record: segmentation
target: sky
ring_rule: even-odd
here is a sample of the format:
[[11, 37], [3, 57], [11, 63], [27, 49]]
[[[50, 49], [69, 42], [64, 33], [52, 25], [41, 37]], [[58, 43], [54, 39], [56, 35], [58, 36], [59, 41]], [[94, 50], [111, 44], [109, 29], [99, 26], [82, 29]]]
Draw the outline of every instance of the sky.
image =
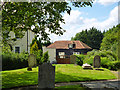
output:
[[118, 23], [118, 8], [120, 5], [118, 5], [118, 3], [120, 0], [98, 0], [93, 2], [92, 7], [89, 6], [85, 7], [78, 8], [72, 7], [72, 9], [70, 15], [66, 13], [63, 14], [63, 17], [65, 21], [65, 24], [61, 24], [62, 28], [66, 30], [66, 31], [63, 35], [59, 36], [54, 34], [50, 34], [50, 36], [49, 36], [51, 40], [51, 42], [53, 42], [61, 40], [71, 40], [71, 37], [73, 37], [77, 34], [76, 33], [83, 31], [82, 30], [88, 29], [88, 30], [92, 27], [94, 27], [101, 31], [102, 33], [105, 30], [107, 30], [112, 27], [117, 25]]

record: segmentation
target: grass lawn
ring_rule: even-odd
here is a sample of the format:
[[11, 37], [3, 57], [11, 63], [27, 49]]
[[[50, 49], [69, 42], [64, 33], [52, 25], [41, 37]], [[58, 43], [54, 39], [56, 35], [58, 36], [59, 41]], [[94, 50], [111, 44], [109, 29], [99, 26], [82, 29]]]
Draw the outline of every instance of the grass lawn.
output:
[[[115, 75], [108, 70], [109, 69], [104, 69], [104, 71], [92, 70], [83, 70], [81, 66], [76, 66], [72, 64], [57, 64], [55, 65], [54, 65], [56, 69], [54, 70], [56, 71], [55, 74], [55, 82], [64, 82], [79, 81], [83, 81], [98, 80], [112, 79], [116, 79]], [[8, 88], [21, 86], [34, 85], [38, 84], [38, 67], [34, 68], [33, 67], [33, 71], [27, 71], [27, 68], [19, 69], [16, 70], [2, 71], [2, 88]]]

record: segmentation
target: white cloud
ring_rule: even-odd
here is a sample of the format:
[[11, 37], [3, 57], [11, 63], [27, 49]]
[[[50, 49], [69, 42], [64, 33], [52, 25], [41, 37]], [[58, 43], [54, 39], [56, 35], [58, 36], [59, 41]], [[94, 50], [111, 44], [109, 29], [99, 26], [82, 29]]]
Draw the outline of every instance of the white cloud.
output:
[[61, 36], [59, 36], [52, 34], [50, 36], [50, 37], [52, 41], [63, 40], [70, 40], [71, 38], [71, 37], [75, 36], [75, 34], [82, 31], [82, 30], [89, 29], [94, 26], [95, 27], [98, 29], [102, 31], [104, 30], [108, 30], [108, 29], [113, 27], [113, 26], [118, 24], [118, 6], [116, 6], [110, 13], [107, 19], [103, 21], [99, 21], [95, 18], [85, 18], [81, 16], [82, 14], [80, 11], [76, 10], [72, 10], [71, 15], [67, 15], [65, 12], [64, 17], [66, 23], [64, 26], [62, 23], [62, 26], [65, 30], [66, 28], [66, 32]]
[[96, 0], [95, 3], [100, 3], [102, 5], [109, 5], [120, 1], [118, 0]]

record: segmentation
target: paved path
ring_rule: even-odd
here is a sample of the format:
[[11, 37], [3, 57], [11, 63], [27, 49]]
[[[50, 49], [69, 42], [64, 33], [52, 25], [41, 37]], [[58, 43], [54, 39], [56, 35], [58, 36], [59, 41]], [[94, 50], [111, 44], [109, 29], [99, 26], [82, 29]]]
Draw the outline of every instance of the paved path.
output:
[[95, 81], [81, 82], [77, 82], [63, 83], [57, 83], [56, 86], [60, 86], [71, 85], [81, 85], [85, 87], [90, 88], [93, 90], [97, 88], [107, 88], [111, 89], [109, 88], [116, 90], [120, 90], [120, 80], [116, 79], [115, 80], [111, 80], [99, 81]]
[[[88, 81], [84, 82], [76, 82], [62, 83], [56, 83], [55, 85], [56, 87], [70, 85], [81, 85], [85, 87], [90, 88], [93, 90], [96, 90], [96, 87], [98, 89], [102, 89], [103, 90], [103, 88], [106, 90], [107, 87], [107, 90], [111, 89], [109, 90], [113, 89], [111, 90], [120, 90], [120, 80], [116, 79], [115, 80], [111, 80], [97, 81], [90, 81], [86, 82]], [[22, 87], [14, 88], [8, 90], [29, 90], [29, 89], [33, 90], [37, 90], [38, 86], [39, 85], [36, 85], [32, 86], [28, 86], [24, 87], [26, 86]]]

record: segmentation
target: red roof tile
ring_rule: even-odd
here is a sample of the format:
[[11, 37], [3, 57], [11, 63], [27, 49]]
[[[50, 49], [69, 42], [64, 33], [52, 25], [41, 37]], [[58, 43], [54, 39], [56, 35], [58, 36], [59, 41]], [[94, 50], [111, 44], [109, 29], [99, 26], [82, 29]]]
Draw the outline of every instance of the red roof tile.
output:
[[75, 48], [73, 49], [93, 49], [84, 43], [80, 41], [55, 41], [55, 42], [47, 47], [47, 48], [51, 48], [62, 49], [69, 49], [68, 44], [73, 44], [74, 43], [75, 44]]

